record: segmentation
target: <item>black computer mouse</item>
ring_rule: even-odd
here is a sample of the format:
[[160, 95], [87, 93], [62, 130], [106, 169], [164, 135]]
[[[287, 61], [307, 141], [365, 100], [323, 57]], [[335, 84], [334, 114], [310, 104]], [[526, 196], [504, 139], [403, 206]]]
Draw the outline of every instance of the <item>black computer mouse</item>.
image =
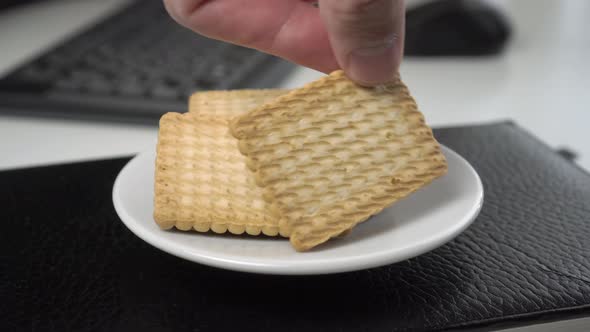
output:
[[432, 56], [465, 56], [492, 55], [501, 52], [509, 39], [512, 29], [506, 17], [497, 9], [482, 1], [476, 0], [437, 0], [418, 6], [407, 11], [406, 20], [405, 55]]

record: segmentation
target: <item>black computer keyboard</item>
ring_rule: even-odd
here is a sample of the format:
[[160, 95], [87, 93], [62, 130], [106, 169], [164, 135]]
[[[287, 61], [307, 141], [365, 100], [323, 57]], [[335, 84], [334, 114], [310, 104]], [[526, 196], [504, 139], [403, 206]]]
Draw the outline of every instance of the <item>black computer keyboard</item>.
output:
[[161, 0], [139, 0], [35, 59], [27, 63], [0, 79], [0, 112], [33, 115], [62, 116], [77, 118], [128, 120], [155, 123], [163, 113], [171, 111], [184, 112], [187, 108], [187, 97], [195, 91], [275, 87], [294, 66], [284, 60], [253, 50], [202, 37], [180, 26], [172, 20], [164, 10]]

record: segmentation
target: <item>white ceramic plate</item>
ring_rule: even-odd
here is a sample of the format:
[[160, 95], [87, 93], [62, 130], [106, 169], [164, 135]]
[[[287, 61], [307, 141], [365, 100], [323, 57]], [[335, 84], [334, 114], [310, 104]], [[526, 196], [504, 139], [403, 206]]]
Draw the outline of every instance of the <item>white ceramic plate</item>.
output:
[[449, 241], [462, 232], [472, 222], [479, 212], [483, 201], [483, 187], [477, 174], [467, 161], [444, 146], [443, 151], [447, 158], [449, 169], [447, 174], [398, 203], [354, 228], [352, 233], [346, 237], [335, 239], [308, 252], [299, 253], [294, 250], [286, 239], [278, 238], [210, 234], [194, 232], [166, 231], [160, 229], [153, 220], [154, 152], [139, 154], [122, 169], [115, 182], [113, 190], [113, 200], [117, 213], [128, 228], [139, 237], [159, 249], [182, 258], [199, 263], [227, 269], [257, 273], [298, 275], [307, 274], [325, 274], [365, 269], [401, 261], [427, 252]]

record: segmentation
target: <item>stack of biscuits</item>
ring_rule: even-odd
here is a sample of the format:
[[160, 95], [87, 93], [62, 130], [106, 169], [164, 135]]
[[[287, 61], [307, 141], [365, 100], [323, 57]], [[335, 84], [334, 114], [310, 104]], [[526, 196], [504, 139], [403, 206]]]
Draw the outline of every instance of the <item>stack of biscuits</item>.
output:
[[245, 90], [198, 92], [191, 97], [187, 114], [169, 113], [161, 117], [156, 160], [154, 217], [160, 228], [190, 231], [275, 236], [288, 237], [295, 250], [305, 251], [349, 231], [356, 225], [446, 173], [447, 165], [440, 147], [406, 87], [399, 78], [388, 84], [369, 88], [360, 86], [349, 80], [341, 70], [336, 72], [296, 90]]

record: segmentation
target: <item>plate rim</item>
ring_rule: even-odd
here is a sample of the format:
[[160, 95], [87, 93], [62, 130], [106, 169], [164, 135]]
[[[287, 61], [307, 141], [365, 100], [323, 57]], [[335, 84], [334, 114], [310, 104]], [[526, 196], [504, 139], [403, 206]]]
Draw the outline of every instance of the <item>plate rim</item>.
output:
[[290, 262], [278, 263], [262, 263], [228, 259], [205, 253], [196, 254], [183, 249], [183, 245], [179, 245], [161, 239], [134, 220], [122, 205], [122, 200], [119, 196], [123, 175], [144, 157], [157, 155], [152, 150], [140, 152], [125, 164], [118, 173], [112, 189], [112, 199], [115, 210], [119, 218], [128, 229], [139, 238], [152, 246], [169, 254], [192, 262], [229, 270], [252, 273], [278, 275], [316, 275], [349, 272], [382, 266], [388, 264], [398, 263], [431, 251], [451, 241], [469, 227], [480, 213], [484, 199], [484, 188], [480, 177], [471, 164], [458, 153], [444, 145], [440, 144], [445, 153], [452, 155], [466, 164], [470, 173], [475, 177], [478, 196], [474, 205], [470, 207], [465, 219], [460, 223], [456, 223], [451, 231], [442, 233], [428, 241], [423, 241], [401, 250], [384, 250], [369, 254], [361, 254], [352, 258], [352, 264], [350, 256], [313, 261], [309, 263], [288, 264]]

